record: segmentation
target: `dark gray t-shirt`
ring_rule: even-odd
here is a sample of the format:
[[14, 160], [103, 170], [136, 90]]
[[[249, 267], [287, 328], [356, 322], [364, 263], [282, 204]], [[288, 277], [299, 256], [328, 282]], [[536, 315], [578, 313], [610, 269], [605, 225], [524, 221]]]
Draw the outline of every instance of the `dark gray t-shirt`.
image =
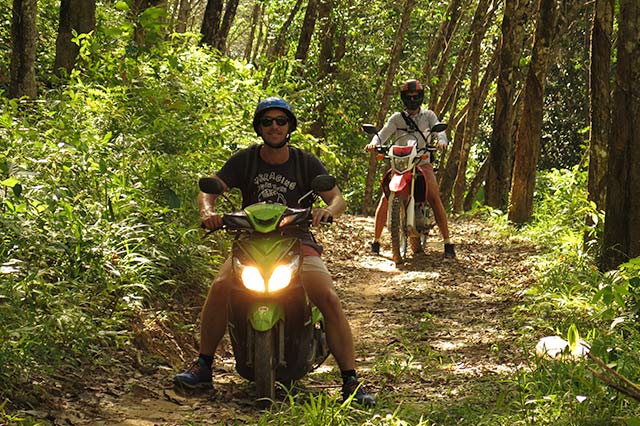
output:
[[[309, 205], [299, 205], [297, 201], [311, 189], [305, 188], [315, 176], [328, 174], [327, 170], [317, 157], [302, 150], [300, 156], [296, 156], [290, 147], [289, 159], [285, 163], [278, 165], [271, 165], [263, 161], [260, 157], [257, 149], [249, 147], [241, 150], [232, 155], [215, 175], [224, 181], [229, 188], [238, 188], [242, 191], [243, 207], [259, 202], [265, 202], [280, 203], [293, 208], [300, 208], [309, 207]], [[310, 232], [305, 235], [299, 235], [304, 244], [310, 245], [321, 253], [322, 249], [315, 241]], [[299, 157], [305, 169], [301, 174], [307, 178], [309, 182], [297, 182], [296, 161]], [[252, 171], [247, 169], [247, 164], [251, 163], [247, 157], [255, 154], [257, 163], [253, 176], [248, 176]]]
[[[318, 158], [302, 150], [302, 155], [306, 157], [304, 165], [307, 170], [303, 170], [303, 175], [307, 176], [308, 182], [297, 182], [295, 161], [296, 157], [289, 147], [290, 153], [288, 161], [279, 165], [270, 165], [262, 160], [255, 149], [247, 148], [233, 154], [216, 175], [226, 183], [229, 188], [238, 188], [242, 191], [243, 207], [259, 202], [277, 202], [293, 208], [306, 207], [298, 205], [298, 200], [311, 189], [302, 187], [316, 176], [329, 174]], [[255, 154], [257, 162], [256, 173], [252, 176], [247, 176], [251, 171], [246, 169], [249, 162], [247, 157]]]

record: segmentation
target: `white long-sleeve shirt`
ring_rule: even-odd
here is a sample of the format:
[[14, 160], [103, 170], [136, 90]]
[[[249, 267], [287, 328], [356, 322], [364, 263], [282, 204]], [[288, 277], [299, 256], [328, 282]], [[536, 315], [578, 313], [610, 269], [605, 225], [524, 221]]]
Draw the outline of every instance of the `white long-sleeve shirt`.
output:
[[[374, 135], [371, 141], [381, 146], [393, 135], [398, 145], [406, 145], [407, 139], [401, 137], [408, 134], [414, 136], [418, 143], [418, 148], [425, 148], [426, 142], [422, 137], [418, 131], [410, 129], [408, 124], [402, 116], [401, 112], [395, 112], [389, 118], [384, 126], [378, 133], [378, 135]], [[431, 110], [422, 107], [413, 115], [409, 115], [423, 135], [427, 138], [431, 128], [440, 122], [435, 113]], [[438, 132], [435, 135], [440, 143], [447, 147], [448, 141], [445, 132]]]

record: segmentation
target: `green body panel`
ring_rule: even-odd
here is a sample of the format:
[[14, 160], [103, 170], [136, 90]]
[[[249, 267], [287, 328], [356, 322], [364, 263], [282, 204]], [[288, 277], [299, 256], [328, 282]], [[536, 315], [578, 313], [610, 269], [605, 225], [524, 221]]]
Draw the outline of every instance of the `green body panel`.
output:
[[285, 256], [299, 244], [299, 239], [292, 237], [285, 237], [278, 235], [260, 235], [262, 236], [253, 235], [251, 238], [243, 239], [236, 241], [235, 245], [237, 249], [241, 251], [246, 258], [252, 259], [260, 270], [263, 277], [269, 277], [281, 259]]
[[276, 302], [267, 302], [265, 301], [250, 307], [248, 311], [248, 319], [254, 329], [262, 332], [266, 331], [274, 327], [279, 320], [284, 320], [284, 311], [280, 303]]
[[248, 206], [244, 210], [247, 214], [250, 221], [257, 232], [264, 233], [268, 233], [277, 230], [277, 226], [283, 214], [287, 209], [287, 207], [281, 204], [258, 203]]
[[314, 305], [312, 307], [311, 315], [311, 319], [313, 324], [324, 321], [323, 315], [322, 314], [318, 308]]

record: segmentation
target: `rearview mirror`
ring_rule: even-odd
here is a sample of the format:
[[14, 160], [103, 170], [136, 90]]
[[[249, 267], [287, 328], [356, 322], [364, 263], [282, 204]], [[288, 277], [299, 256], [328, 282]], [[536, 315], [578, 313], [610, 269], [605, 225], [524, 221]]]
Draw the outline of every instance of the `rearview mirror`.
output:
[[448, 125], [445, 123], [439, 123], [435, 125], [434, 125], [431, 130], [432, 133], [436, 133], [441, 132], [447, 129]]
[[379, 132], [378, 131], [375, 126], [374, 126], [370, 124], [363, 124], [362, 127], [365, 132], [369, 134], [375, 135]]
[[326, 175], [319, 175], [314, 178], [311, 183], [311, 187], [313, 191], [317, 193], [322, 192], [328, 191], [335, 187], [336, 183], [336, 179], [334, 176]]
[[199, 187], [202, 192], [209, 194], [219, 195], [224, 193], [224, 185], [219, 179], [211, 177], [205, 177], [199, 179]]

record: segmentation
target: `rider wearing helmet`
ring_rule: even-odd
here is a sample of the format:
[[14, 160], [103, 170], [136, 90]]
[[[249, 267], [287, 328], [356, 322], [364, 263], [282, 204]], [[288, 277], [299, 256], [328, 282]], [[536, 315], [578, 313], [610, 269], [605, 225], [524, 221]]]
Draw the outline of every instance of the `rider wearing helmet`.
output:
[[[243, 206], [260, 202], [278, 202], [291, 207], [299, 207], [298, 200], [305, 194], [296, 172], [295, 156], [288, 144], [291, 133], [297, 128], [297, 120], [289, 103], [278, 97], [269, 97], [258, 104], [254, 112], [253, 127], [264, 143], [240, 150], [230, 157], [215, 176], [224, 184], [225, 189], [238, 188], [242, 191]], [[359, 385], [355, 369], [355, 354], [352, 333], [334, 287], [332, 277], [320, 256], [322, 249], [310, 235], [300, 236], [303, 246], [302, 282], [312, 302], [319, 308], [326, 320], [326, 331], [329, 348], [340, 368], [343, 380], [342, 392], [344, 400], [353, 395], [353, 400], [364, 405], [373, 405], [376, 400]], [[230, 287], [233, 282], [232, 257], [228, 257], [219, 270], [211, 286], [201, 312], [200, 355], [191, 367], [174, 377], [174, 383], [179, 388], [193, 388], [208, 387], [212, 386], [212, 366], [214, 354], [227, 328], [226, 312]], [[319, 194], [326, 203], [326, 207], [312, 209], [312, 227], [332, 217], [337, 217], [345, 211], [346, 203], [338, 186]], [[222, 215], [215, 211], [216, 195], [199, 192], [198, 199], [201, 221], [207, 229], [216, 229], [222, 226]], [[328, 172], [317, 157], [305, 152], [307, 172], [311, 178]], [[256, 166], [252, 171], [245, 167], [251, 155]]]
[[[424, 96], [424, 87], [418, 80], [410, 79], [403, 82], [400, 88], [400, 97], [405, 107], [404, 111], [393, 113], [377, 136], [376, 134], [365, 148], [371, 152], [384, 144], [393, 134], [397, 137], [408, 134], [416, 134], [419, 148], [425, 147], [426, 143], [424, 136], [433, 126], [439, 123], [438, 117], [432, 110], [422, 107]], [[447, 215], [440, 197], [439, 188], [432, 165], [428, 158], [419, 164], [427, 180], [427, 201], [433, 210], [435, 219], [443, 239], [444, 245], [444, 254], [446, 258], [455, 258], [455, 249], [450, 239]], [[375, 217], [374, 240], [371, 246], [371, 251], [375, 254], [379, 254], [380, 248], [379, 240], [386, 221], [388, 204], [387, 196], [383, 193], [377, 208]], [[445, 132], [438, 132], [437, 137], [437, 149], [445, 150], [448, 144]]]

